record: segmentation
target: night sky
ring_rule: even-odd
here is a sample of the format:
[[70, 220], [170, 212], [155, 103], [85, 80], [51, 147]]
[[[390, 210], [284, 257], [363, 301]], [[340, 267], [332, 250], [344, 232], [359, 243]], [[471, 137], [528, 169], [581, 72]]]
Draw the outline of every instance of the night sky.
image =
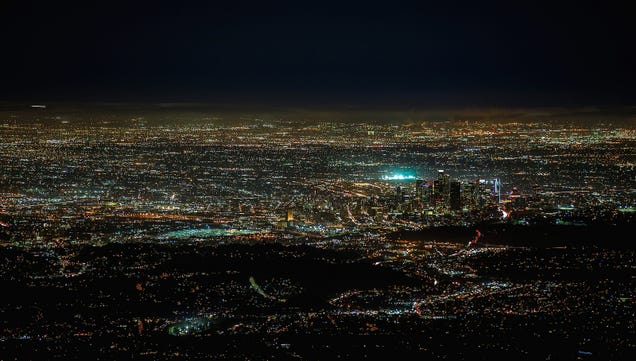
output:
[[31, 2], [22, 1], [0, 1], [0, 32], [2, 36], [0, 101], [216, 101], [288, 104], [385, 104], [393, 106], [630, 106], [636, 104], [636, 52], [633, 13], [625, 7], [598, 1], [596, 5], [584, 5], [577, 2], [540, 5], [528, 1], [518, 5], [450, 2], [446, 1], [331, 3], [323, 2], [212, 1], [204, 5], [181, 1], [124, 2], [108, 1], [72, 3], [61, 1]]

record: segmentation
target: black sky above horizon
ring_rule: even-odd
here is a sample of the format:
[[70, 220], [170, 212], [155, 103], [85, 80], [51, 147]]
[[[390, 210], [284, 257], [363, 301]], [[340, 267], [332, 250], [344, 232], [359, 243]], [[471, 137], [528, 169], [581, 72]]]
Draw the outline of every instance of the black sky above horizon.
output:
[[462, 106], [629, 105], [636, 104], [634, 30], [629, 10], [619, 3], [499, 4], [444, 2], [327, 3], [323, 2], [219, 2], [195, 3], [157, 0], [153, 2], [52, 2], [5, 1], [0, 4], [0, 29], [3, 35], [0, 100], [127, 101], [200, 101], [225, 99], [235, 101], [289, 104], [351, 103]]

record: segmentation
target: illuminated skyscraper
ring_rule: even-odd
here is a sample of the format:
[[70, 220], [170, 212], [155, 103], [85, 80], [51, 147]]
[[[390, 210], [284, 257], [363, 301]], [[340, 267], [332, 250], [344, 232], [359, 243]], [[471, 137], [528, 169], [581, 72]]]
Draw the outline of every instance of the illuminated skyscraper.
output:
[[428, 182], [422, 179], [417, 179], [415, 185], [415, 189], [416, 201], [423, 205], [424, 204], [428, 204], [430, 199], [429, 189], [429, 185]]
[[497, 203], [501, 203], [501, 183], [499, 178], [495, 178], [493, 181], [494, 187], [493, 191], [497, 199]]

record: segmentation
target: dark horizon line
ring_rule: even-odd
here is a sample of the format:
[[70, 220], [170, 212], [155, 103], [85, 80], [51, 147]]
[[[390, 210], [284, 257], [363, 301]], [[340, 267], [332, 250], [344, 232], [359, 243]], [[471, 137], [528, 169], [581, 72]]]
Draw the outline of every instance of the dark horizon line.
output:
[[[449, 107], [441, 105], [437, 106], [408, 106], [375, 104], [367, 106], [355, 104], [305, 105], [289, 105], [219, 102], [127, 102], [123, 101], [81, 102], [63, 102], [59, 101], [49, 102], [40, 100], [22, 101], [10, 101], [0, 100], [0, 114], [22, 113], [60, 115], [84, 115], [88, 113], [133, 114], [152, 117], [159, 114], [174, 115], [181, 113], [191, 113], [203, 116], [219, 116], [237, 120], [247, 116], [269, 120], [287, 120], [366, 121], [477, 121], [481, 120], [506, 121], [582, 121], [605, 122], [636, 122], [636, 105], [596, 106], [544, 106], [538, 107], [526, 106], [463, 106]], [[32, 105], [43, 105], [47, 108], [33, 108]]]

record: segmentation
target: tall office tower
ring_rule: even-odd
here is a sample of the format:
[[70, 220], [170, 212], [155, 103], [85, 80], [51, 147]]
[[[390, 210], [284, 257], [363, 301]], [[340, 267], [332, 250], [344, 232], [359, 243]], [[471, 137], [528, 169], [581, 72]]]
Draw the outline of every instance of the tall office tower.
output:
[[444, 173], [444, 170], [438, 170], [438, 175], [437, 179], [433, 183], [433, 201], [436, 206], [448, 206], [450, 191], [450, 176]]
[[293, 213], [293, 208], [292, 210], [291, 208], [287, 210], [286, 221], [289, 222], [293, 222], [294, 218]]
[[428, 206], [431, 202], [432, 195], [431, 194], [431, 188], [429, 182], [419, 178], [416, 182], [416, 202], [421, 206]]
[[499, 178], [495, 178], [493, 181], [494, 187], [494, 193], [497, 199], [497, 203], [501, 203], [501, 183]]
[[464, 198], [462, 203], [467, 206], [471, 209], [482, 207], [485, 203], [487, 199], [492, 195], [492, 191], [486, 187], [486, 180], [482, 179], [474, 179], [473, 181], [466, 185], [465, 191], [462, 193]]
[[424, 191], [423, 187], [425, 183], [423, 179], [416, 179], [415, 184], [415, 191], [416, 199], [419, 201], [421, 201], [423, 196], [423, 191]]
[[462, 195], [463, 197], [462, 204], [466, 205], [470, 209], [476, 208], [479, 202], [480, 190], [480, 184], [478, 179], [474, 179], [474, 180], [466, 184], [464, 191]]
[[461, 183], [458, 181], [454, 181], [450, 182], [450, 209], [453, 210], [460, 210], [461, 206]]

